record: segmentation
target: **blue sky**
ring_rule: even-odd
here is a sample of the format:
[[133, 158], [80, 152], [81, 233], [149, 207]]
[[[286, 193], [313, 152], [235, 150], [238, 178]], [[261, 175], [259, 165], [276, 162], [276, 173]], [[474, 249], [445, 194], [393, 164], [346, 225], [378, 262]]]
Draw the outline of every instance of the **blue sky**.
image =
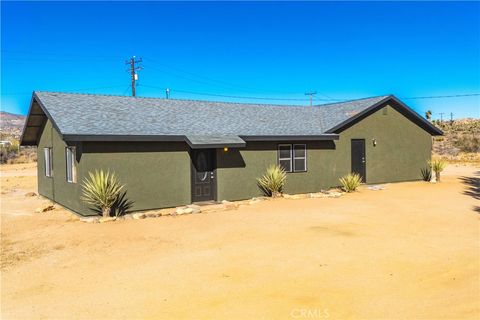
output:
[[[480, 4], [476, 2], [455, 3], [441, 2], [365, 2], [337, 2], [276, 3], [268, 2], [221, 3], [103, 2], [1, 2], [1, 108], [5, 111], [26, 114], [32, 90], [63, 91], [128, 95], [130, 80], [126, 70], [125, 60], [133, 55], [143, 58], [144, 69], [139, 72], [138, 96], [164, 97], [165, 88], [170, 88], [172, 98], [180, 98], [309, 105], [305, 91], [317, 90], [316, 103], [323, 103], [330, 99], [351, 99], [392, 93], [401, 98], [480, 93]], [[405, 99], [406, 103], [422, 114], [429, 108], [436, 119], [442, 111], [445, 119], [452, 111], [455, 117], [480, 117], [480, 96], [472, 97], [432, 99]], [[197, 93], [233, 96], [275, 98], [262, 100], [201, 95]]]

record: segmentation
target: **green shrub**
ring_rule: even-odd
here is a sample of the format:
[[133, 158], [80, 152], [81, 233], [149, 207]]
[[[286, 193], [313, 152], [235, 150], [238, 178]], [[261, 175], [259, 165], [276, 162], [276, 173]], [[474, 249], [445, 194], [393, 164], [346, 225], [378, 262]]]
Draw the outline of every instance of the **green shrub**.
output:
[[281, 166], [277, 165], [272, 165], [267, 168], [265, 173], [262, 177], [257, 179], [257, 183], [259, 187], [265, 195], [272, 197], [277, 197], [281, 195], [284, 186], [286, 182], [286, 178], [287, 178], [285, 170]]
[[438, 182], [440, 182], [440, 179], [441, 173], [444, 169], [446, 166], [446, 162], [442, 160], [438, 159], [434, 159], [428, 162], [431, 168], [435, 173], [437, 183]]
[[114, 173], [106, 172], [105, 174], [103, 170], [97, 171], [97, 170], [93, 173], [89, 171], [89, 178], [85, 179], [83, 183], [83, 195], [81, 198], [83, 201], [100, 209], [104, 217], [109, 217], [112, 207], [117, 201], [124, 186], [119, 183]]
[[347, 192], [352, 192], [356, 191], [356, 190], [361, 183], [362, 178], [361, 177], [358, 173], [351, 173], [347, 175], [346, 175], [339, 179], [339, 180], [342, 185], [342, 189]]
[[421, 169], [421, 172], [423, 181], [425, 181], [429, 182], [431, 180], [432, 176], [432, 170], [430, 166], [426, 166], [426, 167]]

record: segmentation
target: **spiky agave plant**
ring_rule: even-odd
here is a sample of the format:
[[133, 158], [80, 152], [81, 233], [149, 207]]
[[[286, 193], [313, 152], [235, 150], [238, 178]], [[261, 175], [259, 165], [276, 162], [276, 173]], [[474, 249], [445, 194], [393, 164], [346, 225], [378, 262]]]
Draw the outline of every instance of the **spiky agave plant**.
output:
[[95, 173], [89, 172], [89, 177], [84, 180], [82, 188], [83, 194], [81, 199], [87, 203], [96, 207], [102, 211], [103, 217], [109, 217], [113, 205], [118, 198], [124, 186], [120, 184], [115, 174], [108, 171], [106, 173], [102, 170], [93, 172]]
[[423, 181], [425, 181], [429, 182], [431, 180], [432, 176], [432, 170], [430, 166], [426, 166], [426, 167], [421, 169], [421, 172]]
[[340, 178], [339, 180], [342, 185], [342, 189], [347, 192], [354, 192], [358, 187], [361, 183], [362, 178], [361, 177], [358, 173], [350, 173]]
[[281, 166], [277, 165], [270, 165], [267, 169], [265, 173], [262, 177], [257, 179], [257, 183], [259, 187], [265, 195], [272, 197], [277, 197], [281, 195], [284, 186], [287, 178], [285, 170]]
[[431, 168], [435, 173], [437, 183], [438, 182], [440, 182], [441, 173], [444, 169], [446, 166], [446, 162], [442, 160], [438, 159], [434, 159], [428, 162]]

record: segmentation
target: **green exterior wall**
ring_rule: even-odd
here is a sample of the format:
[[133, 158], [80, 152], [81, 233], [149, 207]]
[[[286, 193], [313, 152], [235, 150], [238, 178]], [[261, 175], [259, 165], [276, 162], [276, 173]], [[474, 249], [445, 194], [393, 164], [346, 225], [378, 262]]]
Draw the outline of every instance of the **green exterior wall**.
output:
[[50, 148], [53, 146], [53, 142], [52, 137], [55, 131], [52, 127], [51, 121], [47, 121], [44, 127], [41, 135], [38, 142], [37, 153], [37, 160], [38, 158], [37, 166], [38, 188], [38, 193], [41, 195], [50, 199], [54, 199], [54, 178], [56, 169], [52, 164], [53, 172], [52, 177], [45, 177], [45, 165], [44, 148]]
[[[387, 115], [382, 108], [339, 134], [340, 138], [336, 141], [306, 142], [299, 141], [294, 143], [305, 143], [307, 147], [307, 163], [308, 171], [299, 173], [287, 173], [286, 193], [303, 193], [312, 192], [338, 185], [338, 178], [351, 172], [351, 139], [365, 139], [366, 157], [366, 183], [396, 182], [422, 179], [420, 170], [431, 157], [432, 140], [430, 134], [412, 122], [391, 106], [387, 106]], [[268, 165], [277, 163], [277, 147], [279, 143], [269, 142], [252, 142], [247, 144], [247, 148], [225, 152], [217, 150], [217, 163], [218, 199], [239, 200], [261, 195], [256, 184], [256, 178], [260, 177]], [[376, 139], [377, 145], [373, 146], [372, 139]]]
[[[176, 206], [191, 203], [191, 163], [188, 145], [182, 142], [86, 142], [74, 144], [77, 148], [77, 183], [66, 183], [66, 170], [65, 149], [67, 145], [53, 127], [48, 120], [38, 143], [38, 179], [39, 193], [82, 215], [97, 214], [80, 201], [81, 191], [81, 181], [92, 171], [98, 168], [115, 172], [122, 184], [126, 186], [127, 198], [133, 201], [132, 211]], [[340, 133], [340, 139], [336, 141], [295, 141], [307, 145], [307, 172], [288, 173], [285, 192], [294, 194], [312, 192], [338, 185], [338, 178], [351, 171], [351, 139], [366, 139], [366, 175], [367, 183], [395, 182], [421, 179], [420, 170], [431, 157], [431, 135], [388, 105], [386, 116], [382, 109], [372, 114]], [[267, 166], [277, 162], [277, 154], [278, 142], [248, 142], [245, 149], [231, 149], [226, 152], [217, 148], [217, 167], [216, 171], [217, 187], [217, 200], [239, 200], [261, 195], [255, 180], [262, 175]], [[53, 178], [45, 177], [43, 148], [53, 146]], [[377, 145], [373, 146], [372, 139], [376, 139]]]

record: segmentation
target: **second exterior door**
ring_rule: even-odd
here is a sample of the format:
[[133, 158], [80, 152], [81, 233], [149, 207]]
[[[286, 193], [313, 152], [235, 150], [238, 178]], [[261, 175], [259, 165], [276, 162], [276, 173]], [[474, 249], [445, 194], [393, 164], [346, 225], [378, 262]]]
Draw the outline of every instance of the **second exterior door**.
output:
[[365, 143], [365, 139], [351, 139], [351, 169], [352, 173], [358, 173], [362, 178], [362, 182], [365, 183], [366, 181], [366, 162]]
[[215, 200], [216, 187], [215, 174], [215, 149], [196, 149], [191, 152], [192, 165], [192, 169], [191, 173], [192, 177], [192, 202], [210, 201]]

